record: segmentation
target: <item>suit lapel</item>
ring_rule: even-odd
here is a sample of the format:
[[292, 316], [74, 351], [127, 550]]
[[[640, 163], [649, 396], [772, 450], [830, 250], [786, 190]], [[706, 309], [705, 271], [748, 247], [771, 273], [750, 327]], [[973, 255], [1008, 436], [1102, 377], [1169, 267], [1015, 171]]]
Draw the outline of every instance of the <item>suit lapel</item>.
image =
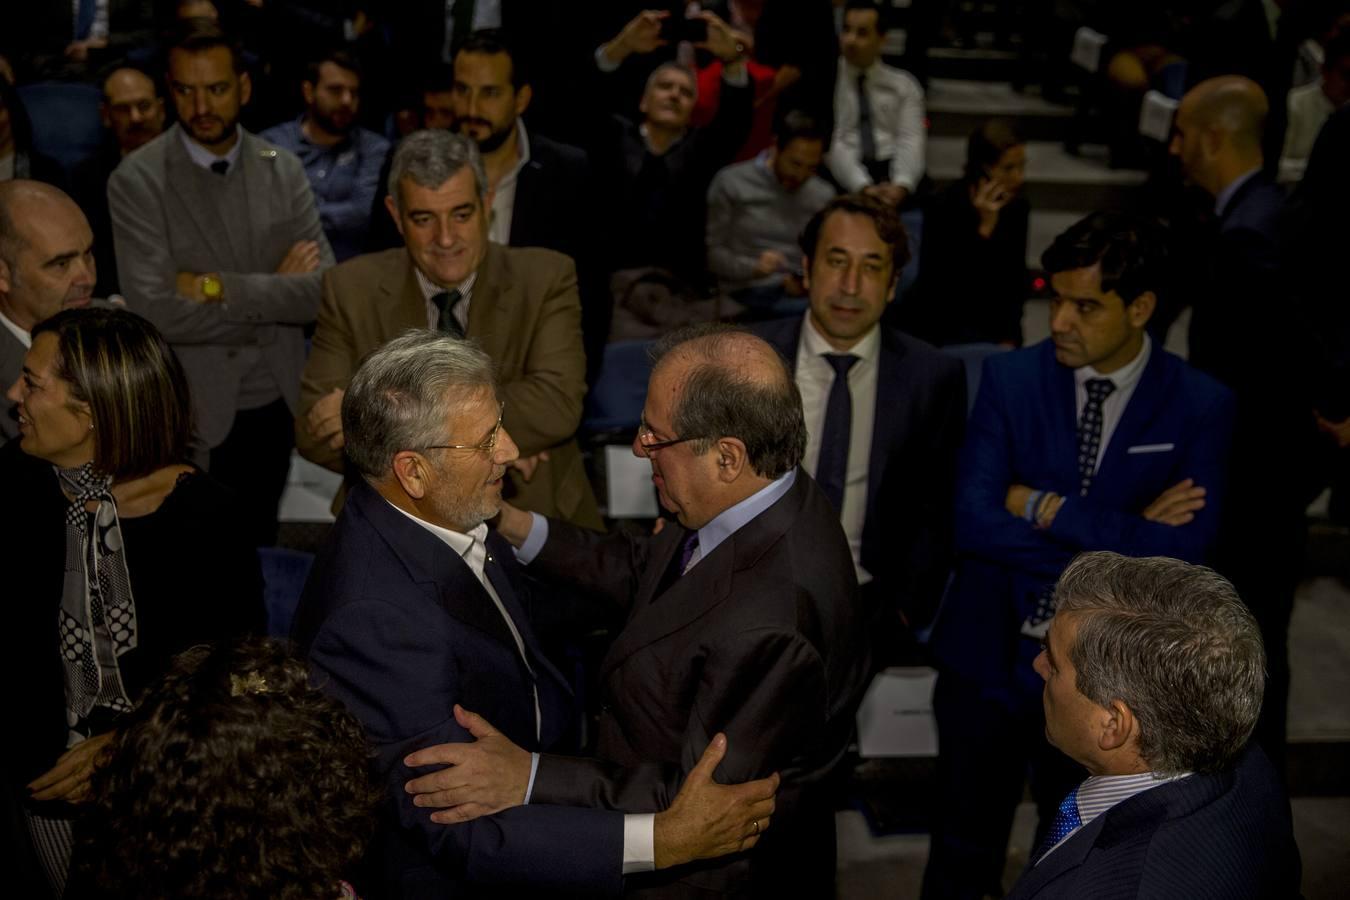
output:
[[166, 184], [197, 229], [199, 242], [202, 246], [220, 248], [221, 238], [223, 234], [232, 258], [228, 262], [235, 268], [241, 268], [229, 236], [212, 203], [206, 202], [192, 190], [191, 181], [197, 174], [197, 168], [184, 147], [180, 126], [174, 125], [175, 131], [166, 137], [167, 145], [165, 149]]
[[1093, 847], [1105, 823], [1106, 815], [1102, 815], [1093, 820], [1047, 856], [1037, 865], [1027, 868], [1007, 896], [1007, 900], [1014, 900], [1025, 897], [1034, 897], [1041, 888], [1063, 874], [1081, 865]]
[[1110, 477], [1111, 473], [1120, 465], [1135, 435], [1139, 434], [1160, 414], [1164, 411], [1171, 396], [1168, 392], [1176, 374], [1167, 364], [1163, 349], [1155, 343], [1151, 351], [1151, 355], [1113, 433], [1098, 471], [1098, 476]]
[[515, 587], [502, 562], [503, 554], [511, 552], [509, 546], [490, 530], [487, 545], [488, 557], [485, 567], [485, 573], [514, 623], [525, 647], [529, 662], [537, 676], [547, 675], [555, 679], [567, 694], [571, 694], [570, 685], [549, 661], [536, 641], [526, 613], [521, 603]]
[[378, 286], [382, 299], [378, 306], [378, 314], [382, 333], [377, 337], [381, 344], [412, 328], [428, 328], [427, 304], [416, 278], [412, 262], [404, 249], [394, 256], [394, 260], [379, 279]]
[[475, 283], [469, 308], [467, 336], [476, 340], [487, 354], [495, 360], [506, 358], [505, 346], [511, 334], [512, 327], [510, 301], [514, 293], [506, 266], [505, 251], [498, 245], [489, 243]]
[[1050, 411], [1049, 433], [1044, 436], [1048, 446], [1032, 444], [1034, 452], [1045, 455], [1049, 468], [1061, 483], [1077, 487], [1079, 483], [1079, 471], [1077, 461], [1077, 408], [1073, 370], [1056, 361], [1052, 341], [1046, 340], [1042, 346], [1042, 369], [1045, 375], [1046, 394], [1043, 407]]
[[239, 169], [238, 175], [242, 185], [242, 195], [246, 204], [249, 225], [246, 236], [231, 236], [232, 241], [247, 241], [248, 261], [255, 263], [264, 263], [261, 242], [270, 238], [266, 225], [271, 219], [265, 215], [265, 210], [274, 189], [273, 180], [273, 164], [271, 160], [264, 161], [261, 154], [267, 152], [253, 135], [241, 129], [241, 148], [237, 161]]
[[875, 520], [871, 506], [879, 495], [880, 485], [885, 469], [884, 461], [890, 457], [890, 450], [897, 434], [902, 432], [909, 409], [908, 404], [901, 409], [889, 408], [887, 404], [908, 396], [901, 379], [904, 350], [898, 341], [894, 341], [883, 327], [879, 347], [874, 419], [868, 469], [868, 482], [865, 509], [864, 525]]

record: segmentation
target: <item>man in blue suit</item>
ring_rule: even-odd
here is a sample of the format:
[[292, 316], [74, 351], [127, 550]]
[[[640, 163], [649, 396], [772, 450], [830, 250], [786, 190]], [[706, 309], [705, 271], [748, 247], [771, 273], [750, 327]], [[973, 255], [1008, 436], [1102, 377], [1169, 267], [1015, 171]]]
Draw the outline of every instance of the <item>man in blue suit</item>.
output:
[[1044, 680], [1043, 702], [1048, 740], [1078, 762], [1091, 774], [1064, 797], [1051, 826], [1007, 900], [1102, 897], [1281, 898], [1298, 896], [1301, 872], [1288, 801], [1273, 768], [1257, 744], [1248, 744], [1261, 707], [1265, 662], [1258, 625], [1229, 582], [1210, 569], [1162, 557], [1131, 559], [1109, 552], [1082, 553], [1065, 571], [1055, 590], [1056, 612], [1035, 669]]
[[1011, 823], [1029, 765], [1043, 833], [1064, 793], [1082, 771], [1044, 742], [1039, 677], [1031, 667], [1054, 611], [1052, 585], [1074, 556], [1084, 550], [1112, 550], [1130, 555], [1166, 555], [1192, 561], [1204, 559], [1215, 539], [1234, 409], [1228, 390], [1152, 343], [1145, 329], [1157, 302], [1152, 289], [1159, 250], [1146, 232], [1122, 214], [1094, 213], [1062, 233], [1041, 259], [1053, 286], [1050, 341], [987, 360], [958, 466], [956, 509], [957, 568], [932, 636], [931, 647], [940, 672], [933, 703], [939, 731], [939, 796], [944, 800], [936, 818], [923, 895], [928, 898], [998, 896]]
[[[539, 893], [551, 890], [607, 897], [621, 892], [624, 875], [744, 850], [769, 823], [777, 777], [728, 788], [714, 784], [709, 776], [727, 748], [719, 734], [665, 812], [636, 816], [614, 811], [529, 804], [539, 752], [565, 746], [573, 721], [570, 690], [542, 652], [523, 613], [528, 596], [510, 547], [483, 524], [500, 510], [502, 477], [518, 451], [503, 427], [490, 358], [474, 346], [439, 332], [414, 329], [372, 354], [355, 375], [343, 399], [342, 416], [348, 459], [361, 476], [311, 574], [297, 611], [294, 637], [307, 654], [318, 682], [363, 722], [376, 751], [376, 770], [385, 787], [382, 846], [386, 892], [391, 897], [461, 897], [486, 889]], [[436, 824], [403, 787], [418, 773], [404, 764], [408, 754], [428, 746], [472, 737], [487, 745], [509, 741], [523, 757], [528, 779], [514, 786], [514, 808], [453, 825]]]
[[801, 236], [802, 268], [811, 306], [804, 316], [756, 324], [752, 330], [776, 348], [790, 365], [801, 395], [809, 439], [803, 464], [839, 510], [863, 593], [881, 618], [874, 632], [874, 667], [901, 661], [911, 632], [930, 624], [953, 562], [952, 513], [956, 458], [966, 420], [965, 374], [960, 361], [880, 322], [909, 254], [905, 231], [894, 207], [864, 194], [837, 196], [809, 221]]

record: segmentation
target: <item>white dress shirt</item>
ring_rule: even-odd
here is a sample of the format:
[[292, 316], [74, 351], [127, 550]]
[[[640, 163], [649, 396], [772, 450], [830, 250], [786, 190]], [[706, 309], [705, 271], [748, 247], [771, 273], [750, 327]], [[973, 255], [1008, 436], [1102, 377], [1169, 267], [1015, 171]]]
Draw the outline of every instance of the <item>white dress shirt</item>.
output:
[[[16, 339], [26, 348], [31, 348], [31, 333], [18, 326], [0, 311], [0, 325], [13, 334]], [[8, 390], [9, 385], [4, 388]]]
[[[435, 295], [448, 291], [428, 279], [414, 263], [413, 267], [416, 280], [424, 298], [428, 320], [428, 327], [434, 330], [438, 329], [440, 311], [432, 299]], [[452, 310], [452, 314], [463, 330], [467, 334], [469, 308], [477, 275], [476, 271], [453, 289], [460, 291], [462, 298]]]
[[518, 159], [513, 168], [502, 176], [495, 188], [490, 213], [489, 240], [502, 245], [508, 245], [513, 221], [513, 211], [518, 175], [521, 170], [530, 160], [529, 142], [526, 127], [523, 120], [518, 119], [516, 123]]
[[1090, 776], [1078, 786], [1076, 798], [1081, 824], [1049, 849], [1036, 861], [1037, 865], [1090, 823], [1113, 807], [1144, 791], [1188, 777], [1191, 773], [1187, 772], [1176, 775], [1166, 776], [1153, 773], [1113, 776]]
[[179, 128], [180, 137], [192, 162], [202, 168], [209, 169], [215, 163], [223, 160], [229, 164], [227, 174], [234, 169], [242, 148], [242, 140], [236, 125], [236, 140], [229, 150], [222, 156], [217, 155], [208, 150], [190, 137], [185, 128]]
[[1089, 379], [1102, 378], [1110, 380], [1115, 386], [1115, 390], [1103, 401], [1102, 408], [1103, 423], [1099, 448], [1094, 468], [1094, 474], [1098, 471], [1112, 436], [1137, 385], [1151, 355], [1151, 340], [1146, 333], [1141, 350], [1131, 362], [1109, 374], [1103, 375], [1090, 366], [1080, 367], [1074, 370], [1076, 413], [1080, 421], [1088, 399], [1086, 383]]
[[[859, 584], [869, 583], [873, 577], [861, 566], [860, 557], [866, 508], [869, 463], [876, 408], [878, 363], [880, 350], [880, 328], [876, 325], [848, 352], [860, 358], [848, 372], [848, 384], [851, 397], [851, 424], [842, 507], [840, 518], [851, 550]], [[801, 331], [795, 367], [795, 379], [801, 395], [803, 411], [808, 437], [803, 465], [814, 476], [817, 470], [821, 445], [821, 438], [831, 386], [835, 377], [835, 370], [822, 358], [823, 354], [838, 353], [817, 330], [808, 311]]]
[[[877, 62], [865, 70], [865, 87], [869, 101], [877, 159], [890, 161], [890, 181], [913, 191], [924, 174], [926, 139], [924, 93], [918, 81], [908, 72]], [[841, 58], [835, 92], [835, 131], [826, 161], [830, 171], [847, 192], [856, 192], [872, 184], [872, 179], [862, 164], [857, 87], [858, 70]]]

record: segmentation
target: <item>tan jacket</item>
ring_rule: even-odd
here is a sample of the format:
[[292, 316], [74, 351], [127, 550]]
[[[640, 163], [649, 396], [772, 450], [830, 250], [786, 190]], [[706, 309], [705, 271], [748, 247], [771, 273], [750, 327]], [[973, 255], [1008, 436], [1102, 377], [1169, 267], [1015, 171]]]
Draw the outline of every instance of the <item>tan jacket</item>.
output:
[[[504, 426], [526, 457], [547, 450], [550, 460], [541, 463], [528, 484], [512, 469], [512, 502], [528, 510], [559, 517], [596, 529], [602, 525], [574, 435], [580, 422], [585, 388], [585, 360], [580, 327], [581, 310], [573, 262], [564, 255], [538, 248], [515, 249], [489, 243], [472, 292], [467, 333], [496, 363], [501, 397], [505, 402]], [[304, 458], [339, 472], [343, 466], [342, 453], [312, 439], [304, 418], [315, 402], [336, 387], [345, 389], [363, 356], [409, 329], [428, 327], [427, 307], [407, 251], [402, 247], [354, 258], [325, 272], [317, 327], [301, 384], [300, 411], [296, 424], [296, 444]]]

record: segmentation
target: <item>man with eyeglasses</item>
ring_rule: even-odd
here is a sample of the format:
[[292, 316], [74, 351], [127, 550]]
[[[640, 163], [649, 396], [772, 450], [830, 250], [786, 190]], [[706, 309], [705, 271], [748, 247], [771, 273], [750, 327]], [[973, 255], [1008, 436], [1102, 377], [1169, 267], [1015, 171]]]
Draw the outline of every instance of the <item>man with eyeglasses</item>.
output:
[[407, 136], [395, 150], [385, 202], [406, 246], [356, 257], [335, 267], [323, 280], [323, 297], [311, 351], [302, 379], [295, 435], [299, 453], [317, 464], [342, 471], [344, 435], [340, 412], [343, 393], [361, 357], [410, 328], [431, 328], [476, 341], [496, 363], [506, 406], [506, 426], [519, 440], [521, 453], [507, 477], [507, 495], [524, 508], [598, 529], [602, 523], [574, 435], [580, 422], [586, 386], [580, 303], [574, 261], [560, 253], [540, 248], [512, 248], [488, 241], [493, 196], [478, 148], [469, 137], [428, 128]]
[[[504, 474], [519, 452], [504, 423], [491, 359], [471, 344], [425, 328], [397, 337], [362, 363], [344, 394], [341, 410], [348, 458], [360, 477], [315, 564], [297, 610], [293, 636], [308, 656], [318, 682], [361, 720], [376, 751], [376, 768], [385, 792], [382, 856], [386, 894], [397, 897], [463, 896], [465, 891], [487, 889], [507, 893], [557, 890], [584, 896], [617, 896], [628, 874], [751, 848], [769, 825], [778, 778], [725, 787], [710, 778], [729, 745], [724, 737], [708, 735], [700, 762], [665, 809], [635, 805], [636, 813], [549, 805], [532, 795], [540, 751], [566, 749], [576, 721], [567, 683], [545, 657], [524, 614], [530, 595], [508, 544], [484, 524], [500, 510]], [[473, 736], [490, 746], [508, 745], [524, 772], [512, 786], [512, 803], [479, 810], [483, 817], [447, 825], [419, 807], [404, 784], [417, 775], [407, 755], [431, 744]], [[491, 718], [492, 728], [466, 708]]]
[[848, 544], [833, 505], [800, 465], [807, 439], [800, 396], [786, 365], [770, 345], [743, 331], [698, 329], [674, 333], [659, 343], [634, 453], [649, 460], [660, 501], [677, 519], [655, 536], [597, 535], [504, 505], [497, 528], [533, 574], [581, 588], [627, 611], [627, 622], [602, 664], [597, 759], [581, 759], [544, 753], [533, 768], [525, 755], [493, 738], [429, 748], [412, 756], [416, 765], [451, 764], [410, 784], [422, 805], [442, 807], [445, 822], [472, 819], [482, 809], [518, 804], [520, 779], [533, 777], [532, 802], [595, 803], [626, 809], [662, 809], [689, 778], [704, 746], [718, 731], [727, 734], [730, 749], [718, 772], [732, 781], [783, 773], [772, 833], [755, 852], [629, 878], [628, 888], [647, 898], [719, 895], [828, 897], [833, 895], [835, 834], [830, 776], [849, 743], [857, 701], [870, 673], [865, 605], [860, 599]]

